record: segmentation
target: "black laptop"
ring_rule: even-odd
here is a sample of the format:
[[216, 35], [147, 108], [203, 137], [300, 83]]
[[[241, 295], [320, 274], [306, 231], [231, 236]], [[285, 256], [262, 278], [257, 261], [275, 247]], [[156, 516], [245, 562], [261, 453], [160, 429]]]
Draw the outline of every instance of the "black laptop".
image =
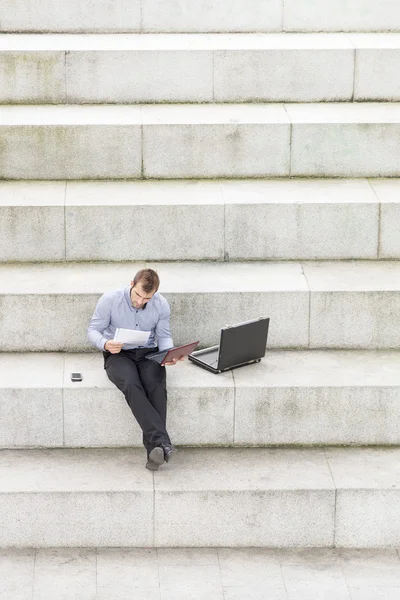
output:
[[259, 318], [234, 325], [225, 327], [221, 329], [220, 342], [218, 346], [214, 346], [206, 349], [193, 352], [187, 358], [192, 362], [214, 373], [218, 373], [260, 361], [265, 355], [269, 323], [270, 318]]

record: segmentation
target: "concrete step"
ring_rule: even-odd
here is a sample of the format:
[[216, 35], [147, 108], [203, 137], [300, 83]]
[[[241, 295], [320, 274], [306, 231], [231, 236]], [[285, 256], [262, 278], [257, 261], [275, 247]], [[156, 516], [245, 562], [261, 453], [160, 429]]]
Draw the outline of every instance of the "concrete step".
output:
[[195, 0], [119, 0], [115, 3], [108, 0], [70, 0], [65, 6], [58, 0], [4, 0], [0, 24], [0, 31], [115, 32], [221, 32], [225, 31], [240, 32], [299, 31], [400, 31], [400, 10], [397, 0], [384, 0], [378, 4], [375, 0], [283, 0], [220, 0], [199, 2]]
[[359, 261], [335, 262], [219, 263], [131, 263], [0, 265], [0, 302], [2, 317], [0, 344], [2, 351], [74, 351], [87, 350], [86, 329], [98, 299], [103, 292], [128, 285], [136, 271], [145, 265], [158, 270], [161, 280], [160, 292], [169, 300], [172, 312], [171, 323], [175, 344], [199, 338], [203, 347], [218, 343], [220, 327], [262, 316], [271, 318], [269, 347], [292, 348], [400, 348], [400, 332], [397, 326], [400, 303], [400, 261]]
[[0, 104], [44, 104], [194, 102], [300, 102], [376, 100], [400, 101], [400, 83], [397, 75], [400, 70], [400, 34], [259, 34], [103, 35], [17, 35], [0, 35], [0, 79], [4, 82], [0, 90]]
[[305, 104], [192, 105], [94, 106], [0, 106], [0, 137], [3, 158], [0, 164], [0, 179], [96, 179], [153, 178], [160, 179], [285, 176], [379, 177], [400, 175], [400, 166], [397, 156], [400, 133], [400, 103], [328, 104]]
[[[179, 446], [209, 446], [400, 445], [400, 351], [279, 351], [269, 350], [261, 363], [216, 376], [199, 368], [188, 361], [168, 370], [168, 430], [174, 443]], [[0, 448], [67, 447], [142, 447], [141, 432], [122, 395], [105, 375], [102, 354], [0, 353]], [[82, 383], [71, 383], [71, 372], [82, 372]]]
[[11, 548], [0, 550], [2, 563], [2, 586], [8, 600], [29, 600], [50, 597], [54, 600], [93, 600], [127, 599], [133, 596], [135, 600], [187, 600], [188, 594], [198, 600], [264, 599], [281, 600], [322, 597], [345, 600], [371, 600], [378, 598], [397, 600], [400, 580], [400, 561], [397, 549], [275, 548], [98, 548]]
[[115, 547], [217, 547], [263, 546], [272, 547], [398, 547], [400, 540], [398, 513], [400, 508], [399, 449], [336, 449], [323, 450], [219, 449], [180, 450], [174, 463], [163, 467], [154, 475], [144, 468], [145, 454], [137, 450], [4, 450], [0, 452], [0, 547], [110, 546]]
[[[182, 260], [370, 259], [400, 259], [400, 238], [397, 225], [400, 218], [400, 180], [321, 180], [289, 179], [283, 180], [208, 181], [64, 182], [0, 182], [0, 262], [75, 261]], [[147, 229], [151, 222], [151, 237]]]

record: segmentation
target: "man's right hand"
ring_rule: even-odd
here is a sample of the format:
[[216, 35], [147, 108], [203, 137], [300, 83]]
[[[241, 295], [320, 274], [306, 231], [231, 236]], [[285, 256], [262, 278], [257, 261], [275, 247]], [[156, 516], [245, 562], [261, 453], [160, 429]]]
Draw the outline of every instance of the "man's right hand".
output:
[[112, 354], [116, 354], [120, 352], [123, 346], [123, 343], [120, 343], [113, 340], [109, 340], [104, 344], [104, 349], [108, 351]]

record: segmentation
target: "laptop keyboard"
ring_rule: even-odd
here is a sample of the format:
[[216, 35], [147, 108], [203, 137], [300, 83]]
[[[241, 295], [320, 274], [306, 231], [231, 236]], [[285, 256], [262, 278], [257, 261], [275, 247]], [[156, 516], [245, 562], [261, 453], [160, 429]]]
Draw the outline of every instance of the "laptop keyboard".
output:
[[210, 366], [215, 367], [217, 366], [219, 355], [219, 348], [215, 350], [206, 354], [206, 355], [201, 356], [201, 358], [199, 357], [202, 361]]
[[165, 357], [167, 353], [168, 352], [160, 352], [162, 353], [158, 353], [151, 355], [150, 359], [159, 364], [161, 364]]

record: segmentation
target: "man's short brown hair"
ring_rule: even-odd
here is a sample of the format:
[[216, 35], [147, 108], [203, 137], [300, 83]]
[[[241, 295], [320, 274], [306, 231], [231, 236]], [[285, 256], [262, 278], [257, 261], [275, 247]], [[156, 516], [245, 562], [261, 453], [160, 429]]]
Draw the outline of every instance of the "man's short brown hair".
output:
[[158, 290], [160, 282], [157, 272], [151, 269], [142, 269], [136, 273], [133, 283], [135, 287], [138, 282], [140, 282], [142, 286], [143, 291], [146, 293], [150, 293], [154, 292], [154, 293]]

